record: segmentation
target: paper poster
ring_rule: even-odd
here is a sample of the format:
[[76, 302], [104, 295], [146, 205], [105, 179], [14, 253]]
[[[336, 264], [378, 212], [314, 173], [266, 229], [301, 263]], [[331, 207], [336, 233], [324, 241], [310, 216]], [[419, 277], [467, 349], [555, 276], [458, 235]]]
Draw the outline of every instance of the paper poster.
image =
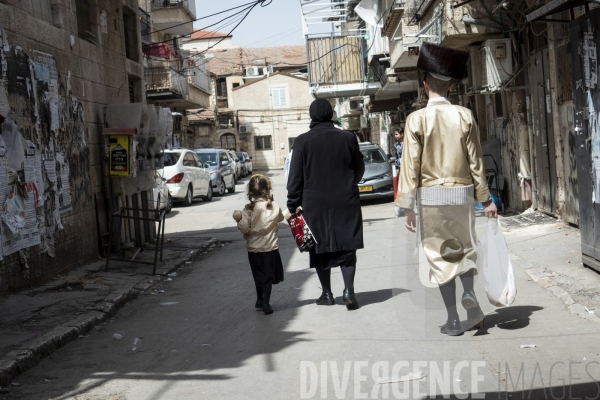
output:
[[56, 157], [56, 170], [57, 188], [56, 195], [58, 199], [58, 207], [60, 214], [72, 211], [72, 203], [70, 190], [69, 173], [70, 172], [68, 163], [66, 163], [62, 154], [57, 152]]
[[56, 132], [60, 127], [59, 114], [58, 101], [56, 100], [52, 100], [49, 102], [50, 108], [51, 130], [52, 131]]
[[110, 170], [109, 172], [111, 176], [126, 176], [130, 175], [130, 164], [129, 155], [130, 147], [129, 143], [130, 137], [129, 135], [109, 135], [109, 156]]
[[25, 225], [25, 201], [19, 194], [17, 190], [13, 186], [13, 190], [9, 191], [1, 211], [0, 212], [0, 216], [7, 227], [11, 230], [13, 234], [18, 235], [20, 231]]
[[100, 14], [101, 29], [102, 33], [106, 34], [108, 33], [107, 20], [107, 15], [105, 11], [102, 11]]
[[40, 235], [37, 224], [37, 216], [35, 206], [35, 188], [33, 184], [26, 184], [27, 190], [28, 198], [24, 200], [25, 219], [23, 228], [20, 230], [20, 234], [22, 242], [22, 247], [25, 248], [37, 245], [41, 243]]

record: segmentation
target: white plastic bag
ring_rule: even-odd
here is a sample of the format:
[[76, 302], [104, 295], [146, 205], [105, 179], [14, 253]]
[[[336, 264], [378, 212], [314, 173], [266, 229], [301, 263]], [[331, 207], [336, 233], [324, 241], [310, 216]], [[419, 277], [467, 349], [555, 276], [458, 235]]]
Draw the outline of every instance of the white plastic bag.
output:
[[487, 235], [482, 240], [484, 255], [484, 272], [486, 292], [489, 300], [492, 305], [499, 307], [504, 307], [509, 306], [514, 302], [516, 295], [516, 289], [512, 264], [509, 257], [507, 244], [501, 228], [498, 218], [489, 218], [487, 225]]

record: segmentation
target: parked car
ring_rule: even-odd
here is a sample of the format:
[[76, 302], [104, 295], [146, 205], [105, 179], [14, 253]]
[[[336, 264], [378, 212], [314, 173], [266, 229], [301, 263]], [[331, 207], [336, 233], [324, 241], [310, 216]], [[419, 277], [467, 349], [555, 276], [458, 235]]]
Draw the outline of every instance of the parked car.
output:
[[228, 153], [230, 157], [235, 164], [236, 173], [236, 183], [242, 176], [242, 171], [241, 162], [239, 158], [238, 157], [236, 152], [232, 150], [229, 150]]
[[253, 169], [252, 166], [252, 159], [247, 152], [242, 152], [243, 156], [244, 155], [246, 166], [248, 173], [248, 174], [252, 174]]
[[218, 196], [223, 196], [226, 190], [228, 190], [230, 194], [235, 192], [235, 176], [233, 172], [234, 170], [231, 165], [232, 162], [227, 152], [223, 149], [196, 149], [194, 151], [207, 166], [210, 174], [212, 188]]
[[166, 180], [163, 175], [163, 170], [157, 170], [155, 174], [155, 184], [153, 188], [153, 197], [154, 201], [158, 201], [158, 209], [161, 210], [165, 209], [167, 214], [172, 210], [173, 200], [168, 187], [165, 182]]
[[200, 197], [205, 201], [211, 201], [213, 196], [210, 174], [207, 167], [193, 151], [186, 149], [173, 149], [164, 151], [164, 173], [169, 191], [174, 201], [182, 201], [185, 206], [191, 205], [194, 197]]
[[248, 176], [249, 172], [248, 172], [246, 160], [242, 152], [236, 152], [236, 154], [241, 163], [242, 177]]
[[392, 176], [393, 174], [391, 165], [386, 155], [379, 145], [364, 142], [359, 145], [365, 164], [365, 171], [362, 179], [358, 184], [361, 199], [381, 197], [389, 197], [393, 198], [394, 194], [393, 180]]

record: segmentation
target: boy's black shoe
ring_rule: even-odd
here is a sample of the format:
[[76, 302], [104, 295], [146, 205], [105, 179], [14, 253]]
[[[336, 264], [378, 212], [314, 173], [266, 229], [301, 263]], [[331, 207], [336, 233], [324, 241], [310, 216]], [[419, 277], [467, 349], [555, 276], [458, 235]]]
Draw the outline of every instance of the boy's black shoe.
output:
[[450, 336], [458, 336], [463, 334], [464, 333], [462, 328], [461, 323], [459, 320], [455, 320], [451, 321], [449, 319], [440, 329], [441, 334], [446, 334]]
[[334, 298], [332, 293], [327, 293], [323, 292], [321, 296], [316, 300], [316, 304], [319, 305], [334, 305], [335, 303]]

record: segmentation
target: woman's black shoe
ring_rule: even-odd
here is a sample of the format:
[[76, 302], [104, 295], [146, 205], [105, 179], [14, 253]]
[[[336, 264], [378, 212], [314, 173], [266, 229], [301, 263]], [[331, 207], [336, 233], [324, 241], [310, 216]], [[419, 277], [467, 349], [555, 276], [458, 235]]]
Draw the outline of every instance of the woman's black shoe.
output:
[[343, 300], [348, 310], [355, 310], [359, 308], [359, 305], [355, 294], [353, 290], [346, 288], [343, 293]]
[[440, 329], [441, 334], [446, 334], [450, 336], [458, 336], [464, 333], [462, 328], [459, 320], [451, 320], [453, 321], [448, 320]]
[[478, 302], [473, 291], [465, 291], [462, 297], [461, 303], [466, 310], [474, 309], [479, 307]]
[[255, 307], [257, 309], [262, 309], [263, 307], [263, 301], [262, 299], [258, 299], [256, 302]]
[[334, 305], [335, 303], [334, 298], [332, 293], [327, 293], [323, 292], [321, 296], [316, 300], [316, 304], [319, 305]]
[[264, 304], [262, 307], [263, 311], [265, 315], [272, 314], [273, 312], [273, 311], [272, 307], [268, 304]]

